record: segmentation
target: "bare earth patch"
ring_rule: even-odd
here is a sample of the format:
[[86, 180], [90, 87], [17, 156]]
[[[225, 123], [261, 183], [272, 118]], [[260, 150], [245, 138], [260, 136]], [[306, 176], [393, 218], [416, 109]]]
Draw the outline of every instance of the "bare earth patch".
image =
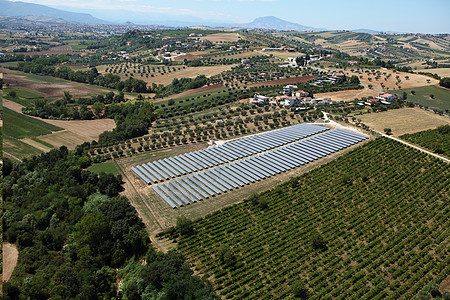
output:
[[31, 146], [44, 152], [51, 150], [52, 149], [44, 145], [29, 138], [22, 138], [24, 139], [19, 139], [23, 142]]
[[356, 90], [349, 90], [333, 92], [323, 93], [319, 93], [314, 95], [315, 97], [322, 98], [329, 97], [333, 101], [352, 101], [356, 98], [360, 99], [363, 97], [374, 97], [378, 95], [378, 92], [375, 91], [371, 89], [365, 87], [364, 89]]
[[363, 123], [378, 131], [383, 132], [385, 128], [391, 128], [394, 136], [399, 136], [408, 133], [413, 133], [435, 128], [442, 125], [450, 124], [450, 119], [424, 110], [419, 108], [402, 108], [400, 109], [390, 110], [388, 111], [361, 115], [356, 117], [361, 119]]
[[203, 37], [200, 37], [214, 43], [221, 42], [235, 42], [239, 40], [239, 34], [237, 33], [217, 33], [213, 34], [210, 34]]
[[13, 244], [8, 243], [4, 242], [3, 245], [3, 267], [2, 282], [4, 281], [8, 281], [10, 278], [14, 269], [17, 264], [18, 258], [18, 252], [17, 247]]

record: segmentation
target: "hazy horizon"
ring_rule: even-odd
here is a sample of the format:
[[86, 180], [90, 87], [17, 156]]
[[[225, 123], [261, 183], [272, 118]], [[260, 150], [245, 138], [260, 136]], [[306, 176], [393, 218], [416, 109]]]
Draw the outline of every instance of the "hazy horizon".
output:
[[108, 21], [120, 23], [128, 21], [138, 24], [146, 24], [150, 25], [162, 20], [192, 22], [203, 26], [202, 22], [219, 24], [248, 23], [259, 17], [271, 16], [302, 25], [333, 30], [344, 30], [367, 29], [383, 31], [422, 33], [450, 33], [450, 20], [447, 15], [450, 10], [450, 2], [443, 0], [432, 0], [427, 2], [426, 6], [420, 1], [395, 1], [381, 0], [374, 4], [368, 1], [359, 1], [351, 0], [338, 2], [329, 0], [324, 0], [315, 5], [312, 1], [278, 0], [191, 0], [167, 0], [163, 2], [154, 0], [66, 0], [62, 6], [59, 0], [25, 0], [24, 2], [46, 5], [55, 8], [76, 12], [89, 13], [93, 16]]

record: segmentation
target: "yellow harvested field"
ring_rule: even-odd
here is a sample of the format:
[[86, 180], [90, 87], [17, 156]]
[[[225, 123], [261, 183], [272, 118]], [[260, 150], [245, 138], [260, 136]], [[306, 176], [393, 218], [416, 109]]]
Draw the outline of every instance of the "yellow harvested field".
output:
[[221, 42], [235, 42], [239, 40], [239, 34], [237, 33], [217, 33], [213, 34], [210, 34], [203, 37], [203, 39], [205, 39], [209, 41], [214, 43]]
[[434, 73], [440, 76], [441, 77], [450, 77], [450, 68], [438, 68], [434, 69], [428, 69], [423, 71], [426, 72]]
[[442, 125], [450, 124], [450, 119], [427, 111], [419, 108], [401, 108], [382, 112], [365, 114], [357, 116], [356, 117], [362, 120], [363, 123], [378, 131], [383, 132], [385, 128], [391, 128], [393, 136], [400, 136], [407, 133], [413, 133], [435, 128]]
[[292, 57], [301, 56], [305, 55], [305, 53], [297, 52], [279, 51], [266, 51], [263, 53], [272, 54], [273, 54], [273, 56], [286, 60], [289, 58], [287, 57]]
[[329, 97], [333, 101], [352, 101], [356, 98], [360, 99], [363, 97], [374, 97], [378, 95], [378, 92], [368, 88], [363, 88], [365, 89], [355, 90], [349, 90], [333, 92], [324, 93], [320, 93], [314, 94], [314, 96], [320, 98], [324, 98]]

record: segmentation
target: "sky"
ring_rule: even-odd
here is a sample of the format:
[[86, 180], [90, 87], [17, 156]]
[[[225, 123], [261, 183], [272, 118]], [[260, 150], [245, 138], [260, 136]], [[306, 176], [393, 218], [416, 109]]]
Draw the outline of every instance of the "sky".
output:
[[29, 2], [77, 12], [87, 12], [96, 17], [110, 21], [121, 22], [130, 21], [139, 24], [154, 24], [151, 20], [189, 20], [198, 21], [202, 19], [211, 21], [235, 23], [247, 23], [258, 17], [273, 16], [302, 25], [330, 29], [370, 29], [384, 31], [434, 33], [450, 33], [450, 0], [378, 0], [374, 1], [360, 0], [323, 0], [317, 1], [309, 0], [168, 0], [27, 0], [21, 0], [25, 2]]

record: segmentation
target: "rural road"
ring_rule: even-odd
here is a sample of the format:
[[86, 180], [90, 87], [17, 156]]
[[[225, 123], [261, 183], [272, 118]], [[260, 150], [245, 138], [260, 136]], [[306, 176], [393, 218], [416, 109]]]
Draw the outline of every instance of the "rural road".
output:
[[[412, 144], [400, 139], [386, 134], [372, 129], [375, 132], [387, 138], [389, 138], [411, 147], [420, 151], [438, 158], [448, 163], [450, 162], [450, 159], [448, 159], [444, 157], [432, 152], [415, 145]], [[329, 121], [330, 123], [328, 124], [332, 124], [338, 127], [343, 128], [349, 130], [354, 130], [353, 128], [342, 125], [334, 121], [330, 120], [329, 119], [327, 113], [323, 112], [322, 112], [324, 115], [324, 119]]]

